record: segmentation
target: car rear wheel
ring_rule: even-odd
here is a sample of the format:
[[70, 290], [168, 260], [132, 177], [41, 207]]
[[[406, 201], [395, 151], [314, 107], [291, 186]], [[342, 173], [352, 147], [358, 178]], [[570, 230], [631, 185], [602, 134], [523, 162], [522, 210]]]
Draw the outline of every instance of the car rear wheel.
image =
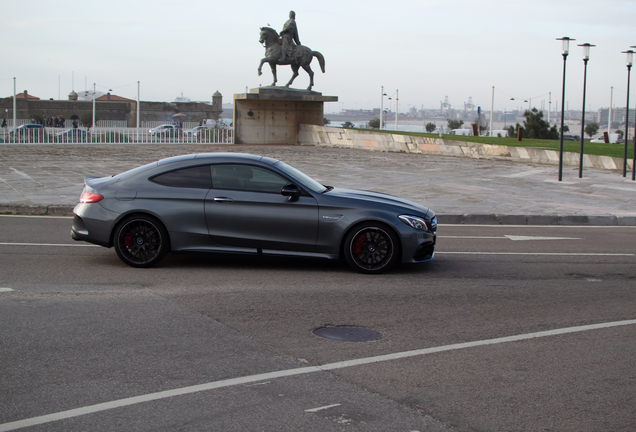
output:
[[160, 222], [156, 219], [150, 216], [133, 216], [124, 219], [118, 226], [115, 233], [114, 244], [116, 252], [120, 259], [125, 263], [133, 267], [144, 268], [152, 267], [164, 258], [168, 251], [169, 247], [169, 240], [168, 233]]
[[395, 264], [399, 255], [397, 247], [399, 243], [396, 236], [389, 227], [383, 224], [372, 222], [368, 222], [360, 225], [354, 228], [346, 237], [344, 248], [344, 254], [347, 261], [352, 268], [362, 273], [373, 274], [385, 272], [392, 268]]

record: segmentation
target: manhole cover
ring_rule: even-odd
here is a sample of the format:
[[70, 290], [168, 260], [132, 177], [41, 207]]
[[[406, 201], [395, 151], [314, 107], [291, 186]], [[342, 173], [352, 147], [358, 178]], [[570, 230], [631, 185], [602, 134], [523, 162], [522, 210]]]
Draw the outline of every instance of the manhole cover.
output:
[[348, 326], [327, 326], [315, 329], [313, 333], [318, 336], [330, 339], [342, 341], [361, 342], [376, 340], [383, 338], [380, 332], [371, 329]]

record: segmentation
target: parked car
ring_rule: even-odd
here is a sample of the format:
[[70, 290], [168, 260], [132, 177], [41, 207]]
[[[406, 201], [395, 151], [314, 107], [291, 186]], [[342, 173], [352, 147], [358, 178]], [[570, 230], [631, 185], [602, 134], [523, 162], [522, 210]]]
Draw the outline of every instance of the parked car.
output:
[[578, 135], [563, 134], [563, 140], [566, 141], [580, 141], [581, 137]]
[[56, 134], [56, 141], [61, 142], [69, 142], [73, 143], [80, 142], [89, 142], [91, 138], [90, 131], [73, 128], [74, 129], [68, 129], [64, 131], [60, 132]]
[[71, 238], [113, 248], [123, 262], [134, 267], [150, 267], [161, 261], [167, 253], [207, 252], [345, 259], [352, 268], [363, 273], [381, 273], [389, 270], [399, 261], [406, 264], [432, 260], [436, 241], [437, 219], [433, 211], [421, 205], [384, 193], [337, 188], [323, 185], [289, 165], [272, 158], [246, 154], [224, 153], [206, 153], [177, 156], [157, 161], [111, 177], [87, 177], [78, 203], [74, 209]]
[[44, 126], [37, 124], [23, 124], [19, 126], [10, 130], [10, 136], [22, 136], [29, 135], [44, 134]]
[[151, 137], [162, 138], [168, 138], [181, 137], [183, 134], [183, 130], [176, 125], [172, 124], [164, 124], [149, 130], [149, 134]]
[[188, 138], [190, 138], [194, 140], [199, 140], [200, 138], [204, 138], [206, 133], [209, 133], [210, 129], [206, 126], [197, 126], [195, 128], [183, 131], [183, 135]]
[[455, 129], [450, 131], [450, 135], [454, 135], [473, 136], [473, 132], [472, 129]]

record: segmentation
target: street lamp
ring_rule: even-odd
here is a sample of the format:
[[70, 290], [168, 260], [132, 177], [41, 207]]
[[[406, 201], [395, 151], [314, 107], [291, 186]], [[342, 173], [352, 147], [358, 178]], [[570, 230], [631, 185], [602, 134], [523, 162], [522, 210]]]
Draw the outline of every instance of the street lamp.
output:
[[586, 84], [587, 64], [589, 59], [590, 47], [596, 46], [587, 43], [577, 45], [583, 47], [584, 74], [583, 93], [583, 105], [582, 109], [581, 132], [580, 154], [579, 167], [579, 178], [582, 178], [583, 165], [584, 149], [584, 134], [585, 112], [586, 88]]
[[[565, 90], [566, 68], [566, 63], [567, 57], [569, 53], [569, 41], [574, 41], [575, 40], [568, 37], [561, 38], [557, 38], [556, 40], [562, 40], [563, 71], [562, 94], [562, 101], [565, 101]], [[563, 135], [564, 131], [564, 105], [562, 102], [561, 121], [559, 163], [558, 181], [562, 181], [563, 159], [563, 143], [564, 139]]]
[[381, 101], [380, 118], [380, 122], [379, 129], [382, 130], [383, 126], [383, 104], [384, 96], [388, 96], [386, 95], [388, 94], [384, 93], [384, 88], [382, 85], [381, 90]]
[[396, 96], [395, 100], [396, 104], [395, 119], [395, 130], [397, 133], [398, 127], [398, 102], [399, 100], [398, 95], [398, 91], [396, 88]]
[[629, 130], [629, 101], [630, 83], [630, 79], [631, 69], [633, 62], [633, 55], [634, 51], [630, 49], [621, 53], [627, 54], [626, 64], [628, 71], [627, 93], [626, 116], [625, 131], [624, 154], [623, 173], [623, 177], [626, 177], [627, 163], [628, 136]]
[[[633, 152], [632, 171], [632, 181], [636, 181], [636, 129], [635, 127], [634, 147]], [[630, 48], [636, 48], [636, 46], [630, 46]]]
[[495, 88], [496, 87], [492, 86], [491, 105], [490, 119], [489, 130], [489, 136], [492, 137], [493, 135], [492, 130], [493, 126], [494, 108], [494, 94]]

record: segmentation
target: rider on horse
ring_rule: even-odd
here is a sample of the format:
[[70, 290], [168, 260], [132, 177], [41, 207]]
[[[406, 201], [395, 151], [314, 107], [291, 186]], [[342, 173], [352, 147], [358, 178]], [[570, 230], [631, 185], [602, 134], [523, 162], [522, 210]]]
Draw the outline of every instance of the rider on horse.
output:
[[294, 52], [297, 45], [301, 45], [295, 20], [295, 12], [290, 10], [289, 19], [284, 25], [283, 29], [280, 33], [282, 40], [282, 46], [280, 62], [283, 63], [288, 62], [293, 62], [294, 58]]

